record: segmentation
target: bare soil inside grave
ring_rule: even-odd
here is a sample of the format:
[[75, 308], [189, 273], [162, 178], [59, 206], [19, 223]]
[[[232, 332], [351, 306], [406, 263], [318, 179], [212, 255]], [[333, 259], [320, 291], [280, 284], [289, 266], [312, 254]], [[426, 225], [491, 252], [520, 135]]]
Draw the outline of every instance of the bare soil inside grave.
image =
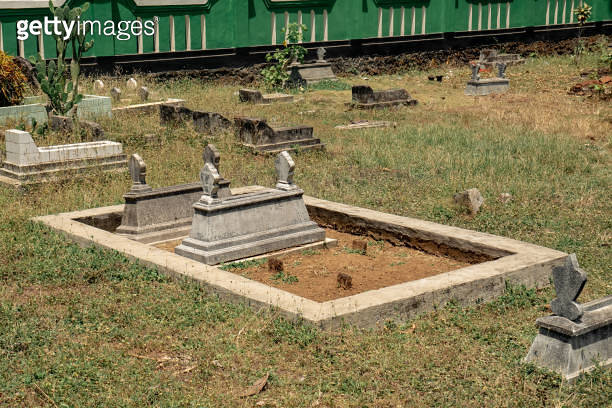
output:
[[[226, 268], [231, 272], [318, 302], [323, 302], [428, 277], [447, 272], [470, 265], [469, 263], [430, 254], [403, 246], [395, 246], [385, 241], [369, 241], [365, 255], [351, 248], [354, 240], [364, 240], [366, 237], [326, 229], [326, 237], [338, 239], [338, 247], [326, 249], [307, 250], [282, 256], [283, 269], [282, 273], [269, 271], [268, 262], [260, 263], [254, 262], [252, 266]], [[340, 288], [337, 280], [339, 272], [351, 276], [352, 287], [347, 289]], [[172, 252], [182, 242], [178, 240], [155, 245], [159, 248]]]

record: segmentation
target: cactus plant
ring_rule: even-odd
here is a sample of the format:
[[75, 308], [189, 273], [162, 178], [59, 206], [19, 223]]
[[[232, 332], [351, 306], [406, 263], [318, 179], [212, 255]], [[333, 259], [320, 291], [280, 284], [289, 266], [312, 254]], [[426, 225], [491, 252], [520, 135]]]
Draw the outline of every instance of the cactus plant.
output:
[[22, 102], [26, 88], [25, 84], [27, 80], [17, 64], [16, 65], [12, 58], [0, 50], [0, 107], [11, 106], [16, 105]]
[[[94, 40], [87, 42], [85, 33], [80, 33], [80, 30], [73, 30], [69, 37], [65, 30], [64, 26], [70, 26], [72, 21], [76, 24], [81, 24], [80, 17], [89, 7], [89, 3], [85, 3], [82, 7], [71, 8], [67, 5], [55, 9], [53, 2], [49, 0], [49, 6], [51, 13], [61, 21], [65, 21], [66, 25], [60, 24], [60, 35], [54, 34], [56, 42], [57, 62], [52, 60], [48, 64], [38, 55], [29, 59], [36, 66], [38, 79], [42, 90], [49, 98], [50, 110], [57, 114], [64, 115], [75, 112], [75, 107], [82, 100], [83, 95], [79, 93], [80, 61], [82, 54], [93, 47]], [[72, 49], [72, 58], [70, 62], [70, 80], [68, 80], [68, 67], [65, 60], [67, 48], [70, 44]]]

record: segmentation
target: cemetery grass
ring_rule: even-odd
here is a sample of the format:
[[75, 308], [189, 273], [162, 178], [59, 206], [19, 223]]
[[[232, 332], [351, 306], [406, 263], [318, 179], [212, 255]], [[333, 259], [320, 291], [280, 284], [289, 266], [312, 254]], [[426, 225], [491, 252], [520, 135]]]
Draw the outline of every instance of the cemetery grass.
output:
[[[612, 399], [610, 370], [597, 369], [570, 388], [554, 374], [521, 363], [536, 333], [535, 318], [548, 314], [553, 291], [508, 287], [505, 295], [494, 302], [463, 308], [452, 304], [409, 321], [383, 324], [372, 331], [346, 327], [332, 334], [281, 319], [272, 311], [253, 312], [245, 306], [226, 304], [194, 284], [174, 281], [115, 252], [79, 247], [46, 228], [27, 220], [33, 216], [118, 204], [129, 187], [129, 176], [99, 174], [84, 180], [76, 179], [19, 192], [0, 187], [0, 406], [245, 407], [325, 407], [534, 406], [603, 407]], [[345, 111], [350, 91], [317, 90], [297, 96], [297, 103], [262, 107], [237, 104], [236, 87], [184, 79], [162, 85], [146, 84], [161, 96], [186, 98], [189, 107], [232, 115], [266, 116], [275, 125], [310, 123], [327, 146], [326, 152], [297, 152], [296, 183], [312, 196], [514, 238], [576, 254], [590, 277], [580, 302], [611, 294], [610, 139], [612, 132], [612, 105], [566, 94], [582, 69], [595, 67], [597, 55], [588, 55], [578, 68], [568, 57], [529, 59], [526, 65], [508, 69], [512, 90], [506, 95], [475, 98], [462, 95], [469, 70], [455, 67], [442, 70], [448, 77], [441, 83], [427, 81], [428, 71], [368, 78], [352, 76], [341, 79], [349, 84], [368, 84], [377, 89], [404, 87], [421, 103], [416, 107], [376, 112]], [[127, 116], [101, 121], [110, 139], [123, 142], [127, 154], [139, 152], [147, 163], [149, 183], [155, 187], [195, 181], [199, 173], [203, 146], [213, 141], [222, 153], [221, 173], [235, 185], [274, 185], [273, 158], [249, 154], [229, 133], [206, 138], [196, 135], [190, 126], [160, 127], [157, 115]], [[474, 218], [452, 205], [452, 194], [475, 186], [480, 189], [487, 203]], [[395, 121], [396, 128], [340, 131], [333, 126], [361, 119]], [[269, 373], [268, 388], [253, 397], [238, 397], [247, 386]], [[40, 145], [76, 141], [58, 134], [34, 137]], [[160, 146], [144, 146], [143, 135], [153, 133], [160, 136]], [[514, 195], [506, 205], [496, 199], [504, 191]]]

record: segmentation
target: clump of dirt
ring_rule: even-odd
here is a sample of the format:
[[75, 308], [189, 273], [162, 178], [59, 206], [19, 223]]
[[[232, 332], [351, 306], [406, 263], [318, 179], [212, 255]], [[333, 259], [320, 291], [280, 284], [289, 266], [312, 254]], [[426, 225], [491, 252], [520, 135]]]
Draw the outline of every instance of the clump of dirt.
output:
[[582, 81], [577, 83], [571, 87], [568, 93], [573, 95], [577, 95], [591, 97], [595, 97], [602, 100], [608, 100], [612, 99], [612, 74], [609, 69], [591, 70], [581, 73], [581, 77], [592, 77], [593, 79]]

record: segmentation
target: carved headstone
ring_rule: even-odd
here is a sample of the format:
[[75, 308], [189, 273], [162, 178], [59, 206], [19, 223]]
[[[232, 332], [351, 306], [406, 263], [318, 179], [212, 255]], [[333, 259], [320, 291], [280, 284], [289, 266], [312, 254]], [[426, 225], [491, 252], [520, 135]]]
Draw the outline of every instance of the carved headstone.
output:
[[[216, 147], [212, 144], [208, 144], [204, 149], [203, 158], [205, 164], [207, 163], [213, 165], [218, 172], [220, 172], [219, 165], [220, 167], [220, 154]], [[218, 197], [222, 199], [228, 197], [232, 195], [230, 188], [231, 182], [220, 176], [219, 182]]]
[[479, 74], [481, 66], [479, 65], [481, 64], [476, 63], [471, 66], [471, 72], [472, 70], [471, 76], [471, 80], [474, 81], [479, 81], [480, 79], [480, 74]]
[[118, 102], [121, 100], [121, 90], [118, 88], [115, 87], [110, 90], [111, 98], [112, 96], [113, 101]]
[[295, 167], [295, 163], [292, 158], [287, 151], [282, 151], [277, 157], [275, 161], [275, 165], [277, 176], [277, 181], [276, 188], [281, 190], [288, 191], [293, 190], [298, 188], [293, 182], [294, 171]]
[[320, 46], [317, 50], [317, 56], [318, 62], [325, 62], [325, 58], [326, 52], [325, 48], [321, 47]]
[[200, 173], [200, 178], [202, 183], [203, 189], [203, 194], [199, 201], [210, 204], [218, 202], [218, 198], [219, 182], [221, 179], [221, 177], [216, 169], [213, 164], [209, 163], [205, 163], [203, 168]]
[[504, 63], [499, 63], [497, 64], [498, 74], [498, 78], [505, 78], [505, 73], [507, 65]]
[[149, 96], [149, 91], [147, 87], [141, 87], [140, 89], [139, 87], [138, 93], [141, 100], [141, 101], [145, 102], [148, 100]]
[[133, 154], [130, 158], [128, 163], [130, 174], [132, 179], [132, 183], [131, 192], [139, 192], [148, 191], [152, 190], [150, 186], [146, 183], [146, 165], [144, 161], [139, 154]]
[[581, 304], [575, 302], [584, 287], [587, 280], [586, 272], [580, 268], [575, 254], [570, 254], [563, 266], [554, 267], [552, 272], [555, 289], [557, 296], [551, 303], [551, 308], [553, 313], [559, 316], [565, 317], [571, 320], [577, 320], [583, 315], [584, 311]]

